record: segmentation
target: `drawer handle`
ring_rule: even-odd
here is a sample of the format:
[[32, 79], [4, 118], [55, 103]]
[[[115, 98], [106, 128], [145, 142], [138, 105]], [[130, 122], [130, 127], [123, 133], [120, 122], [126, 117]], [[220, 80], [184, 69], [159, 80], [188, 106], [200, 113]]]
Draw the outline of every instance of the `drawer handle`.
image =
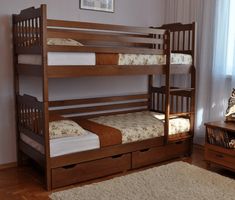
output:
[[139, 151], [141, 152], [146, 152], [150, 150], [150, 148], [146, 148], [148, 149], [143, 149]]
[[175, 142], [175, 144], [182, 144], [184, 142], [182, 141], [177, 141], [179, 142]]
[[123, 156], [123, 154], [119, 154], [119, 155], [112, 156], [113, 159], [119, 158]]
[[70, 169], [75, 167], [77, 165], [75, 164], [70, 164], [72, 165], [63, 166], [62, 168], [66, 169]]
[[220, 158], [224, 158], [224, 156], [220, 154], [216, 154], [216, 157]]

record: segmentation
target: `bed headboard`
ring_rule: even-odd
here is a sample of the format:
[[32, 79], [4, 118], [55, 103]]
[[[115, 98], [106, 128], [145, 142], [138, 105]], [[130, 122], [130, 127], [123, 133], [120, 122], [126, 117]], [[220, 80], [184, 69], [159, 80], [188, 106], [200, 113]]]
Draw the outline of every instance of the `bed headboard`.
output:
[[170, 30], [170, 36], [171, 46], [170, 46], [172, 54], [173, 53], [178, 53], [191, 54], [193, 57], [194, 60], [196, 48], [196, 23], [195, 22], [188, 24], [176, 23], [164, 24], [163, 26], [159, 27], [151, 27], [158, 29], [158, 28]]

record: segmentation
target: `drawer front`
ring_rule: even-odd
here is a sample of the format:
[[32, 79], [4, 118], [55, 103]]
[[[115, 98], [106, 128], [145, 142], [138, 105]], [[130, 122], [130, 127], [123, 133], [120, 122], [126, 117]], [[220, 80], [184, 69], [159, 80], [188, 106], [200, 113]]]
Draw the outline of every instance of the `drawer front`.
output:
[[133, 152], [132, 155], [132, 168], [137, 168], [148, 165], [156, 163], [164, 160], [165, 159], [164, 148], [162, 147], [154, 147], [152, 148], [144, 149], [139, 151]]
[[229, 168], [234, 169], [235, 169], [235, 157], [230, 155], [229, 155], [219, 152], [208, 149], [206, 149], [205, 154], [205, 159], [208, 161], [210, 161]]
[[52, 188], [55, 188], [64, 186], [84, 181], [109, 175], [113, 174], [127, 170], [131, 168], [131, 155], [130, 153], [128, 154], [124, 154], [98, 160], [67, 166], [59, 168], [52, 169]]
[[190, 152], [191, 146], [191, 142], [189, 140], [185, 140], [185, 141], [176, 142], [171, 144], [168, 144], [166, 147], [166, 157], [169, 159], [181, 156], [184, 156]]

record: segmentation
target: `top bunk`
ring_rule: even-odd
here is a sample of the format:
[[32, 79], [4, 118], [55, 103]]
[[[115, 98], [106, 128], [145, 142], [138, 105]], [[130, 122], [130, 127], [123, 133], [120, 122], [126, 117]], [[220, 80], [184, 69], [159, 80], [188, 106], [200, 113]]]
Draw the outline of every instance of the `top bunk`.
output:
[[30, 8], [23, 10], [17, 15], [13, 15], [13, 34], [15, 67], [19, 75], [44, 76], [51, 78], [57, 78], [87, 76], [133, 75], [143, 75], [164, 74], [168, 72], [167, 68], [170, 68], [170, 73], [174, 74], [191, 73], [194, 68], [195, 38], [195, 23], [189, 24], [170, 24], [159, 27], [141, 27], [117, 25], [82, 22], [58, 20], [47, 19], [47, 14], [46, 5], [41, 5], [40, 8]]

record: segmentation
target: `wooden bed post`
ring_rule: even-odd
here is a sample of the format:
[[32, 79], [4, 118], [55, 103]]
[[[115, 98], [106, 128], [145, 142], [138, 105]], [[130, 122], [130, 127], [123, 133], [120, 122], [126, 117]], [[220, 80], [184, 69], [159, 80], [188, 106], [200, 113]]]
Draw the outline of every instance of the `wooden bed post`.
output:
[[170, 76], [171, 58], [171, 45], [170, 36], [170, 32], [168, 29], [166, 33], [167, 40], [166, 58], [166, 66], [165, 83], [165, 119], [164, 130], [164, 134], [165, 144], [168, 143], [169, 129], [169, 124], [170, 106]]
[[19, 94], [19, 76], [17, 70], [17, 65], [18, 61], [17, 57], [15, 44], [17, 43], [16, 40], [16, 28], [15, 16], [17, 15], [12, 15], [12, 19], [13, 33], [13, 58], [14, 76], [14, 82], [15, 100], [15, 118], [16, 128], [17, 150], [17, 163], [19, 167], [21, 165], [23, 161], [22, 160], [22, 152], [20, 151], [19, 144], [19, 134], [18, 117], [18, 108], [17, 97]]
[[47, 66], [47, 8], [45, 4], [44, 3], [41, 7], [41, 34], [42, 59], [43, 75], [42, 81], [43, 95], [43, 104], [44, 124], [44, 132], [45, 146], [44, 144], [45, 152], [45, 158], [46, 186], [47, 190], [51, 190], [51, 174], [50, 155], [50, 147], [49, 128], [49, 112], [48, 107], [49, 107], [48, 103], [49, 99], [48, 94], [48, 85]]
[[[196, 32], [196, 24], [197, 23], [193, 22], [192, 33], [192, 60], [191, 77], [191, 88], [195, 88], [194, 89], [191, 94], [192, 94], [191, 99], [190, 112], [191, 110], [190, 121], [190, 131], [192, 135], [193, 136], [194, 136], [195, 117], [195, 108], [196, 84], [196, 68], [195, 70], [196, 62], [196, 57], [195, 59], [196, 51], [196, 41], [197, 43], [196, 37], [197, 39]], [[193, 138], [195, 137], [192, 137], [192, 141], [191, 139], [192, 144], [191, 147], [190, 154], [192, 154], [193, 148]]]

